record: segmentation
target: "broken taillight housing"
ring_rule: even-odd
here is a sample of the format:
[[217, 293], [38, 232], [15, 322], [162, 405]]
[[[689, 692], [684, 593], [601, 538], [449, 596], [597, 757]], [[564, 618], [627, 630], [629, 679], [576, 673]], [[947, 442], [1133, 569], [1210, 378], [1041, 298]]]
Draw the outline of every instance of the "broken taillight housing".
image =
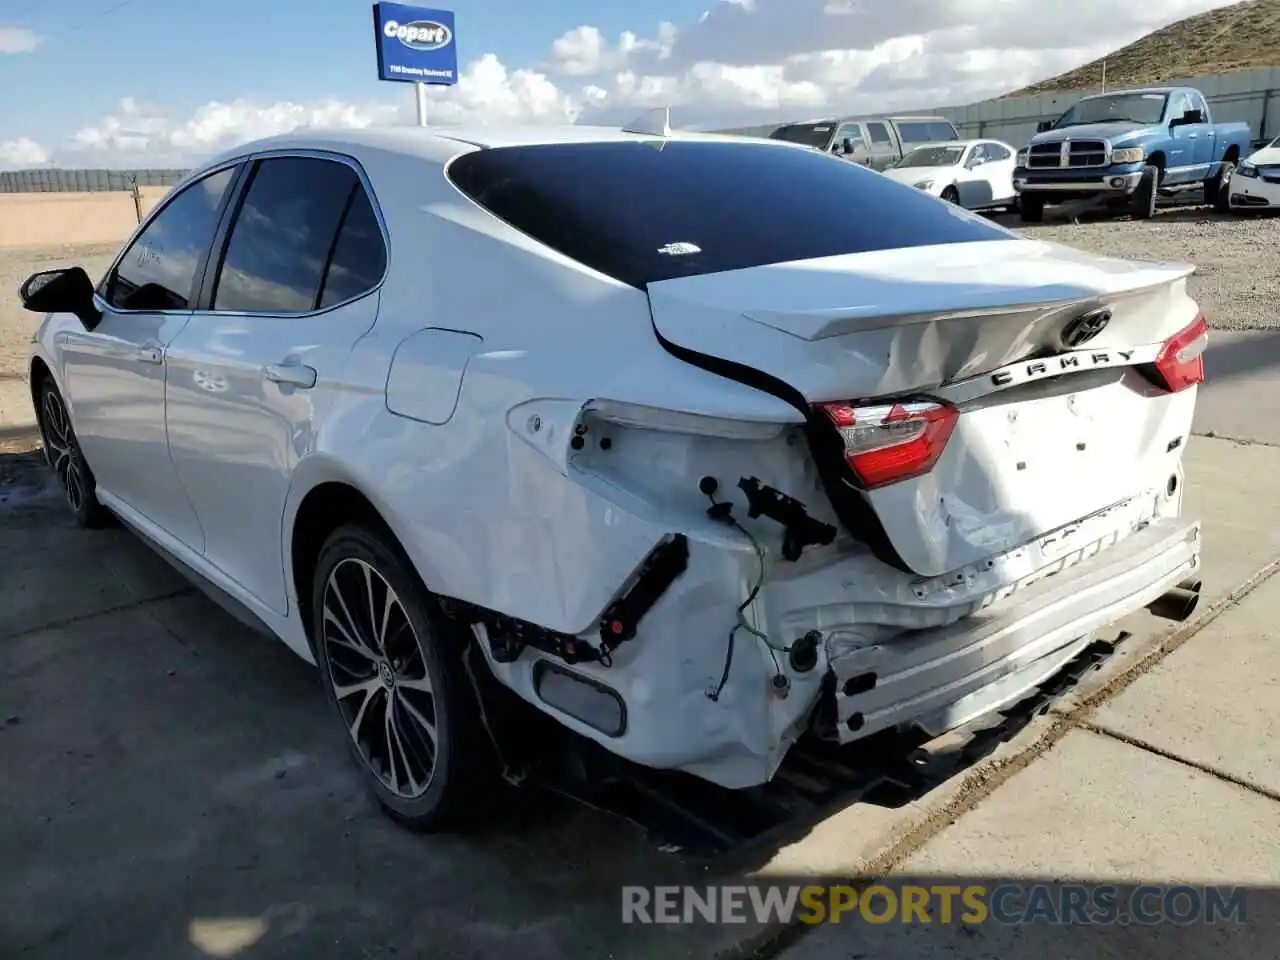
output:
[[1203, 356], [1208, 340], [1208, 327], [1203, 314], [1199, 314], [1192, 323], [1165, 342], [1154, 363], [1155, 371], [1164, 386], [1173, 393], [1203, 382], [1205, 378]]
[[845, 402], [823, 403], [817, 406], [832, 422], [843, 440], [845, 460], [864, 489], [872, 489], [919, 476], [931, 470], [943, 452], [958, 420], [959, 412], [955, 407], [936, 401], [915, 401], [876, 405], [857, 405]]

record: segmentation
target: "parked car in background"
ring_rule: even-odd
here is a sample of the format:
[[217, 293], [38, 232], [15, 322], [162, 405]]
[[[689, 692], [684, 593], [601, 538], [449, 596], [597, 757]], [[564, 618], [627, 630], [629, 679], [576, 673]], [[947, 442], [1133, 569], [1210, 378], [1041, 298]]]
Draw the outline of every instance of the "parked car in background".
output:
[[770, 134], [770, 138], [805, 144], [881, 171], [890, 167], [916, 146], [927, 143], [958, 141], [959, 135], [953, 124], [944, 117], [862, 117], [784, 125]]
[[44, 316], [31, 344], [30, 385], [47, 457], [80, 524], [115, 514], [240, 617], [319, 666], [335, 726], [374, 795], [394, 819], [421, 829], [482, 812], [496, 776], [603, 759], [613, 780], [640, 766], [681, 771], [733, 790], [768, 783], [798, 740], [846, 744], [895, 729], [941, 733], [1019, 701], [1091, 646], [1095, 632], [1171, 593], [1188, 614], [1199, 586], [1200, 524], [1181, 516], [1183, 466], [1208, 328], [1186, 286], [1191, 266], [1109, 258], [1025, 238], [871, 171], [786, 142], [670, 132], [666, 124], [623, 130], [592, 127], [302, 132], [240, 146], [190, 173], [142, 223], [97, 284], [79, 267], [34, 273], [20, 290], [25, 307]]
[[1280, 209], [1280, 136], [1244, 159], [1234, 172], [1227, 189], [1230, 210], [1255, 210]]
[[973, 210], [988, 210], [998, 208], [1011, 208], [1017, 203], [1013, 187], [1013, 175], [1015, 164], [1015, 148], [1004, 142], [992, 140], [963, 140], [958, 142], [915, 147], [894, 165], [884, 171], [884, 175], [896, 181], [912, 185], [933, 195]]
[[1117, 91], [1081, 99], [1054, 122], [1046, 121], [1028, 145], [1019, 151], [1014, 180], [1023, 222], [1041, 222], [1045, 204], [1081, 198], [1101, 198], [1115, 211], [1126, 211], [1140, 219], [1154, 215], [1157, 196], [1203, 186], [1206, 202], [1226, 210], [1229, 198], [1223, 188], [1239, 160], [1249, 153], [1252, 137], [1248, 123], [1213, 123], [1210, 108], [1200, 92], [1188, 86]]

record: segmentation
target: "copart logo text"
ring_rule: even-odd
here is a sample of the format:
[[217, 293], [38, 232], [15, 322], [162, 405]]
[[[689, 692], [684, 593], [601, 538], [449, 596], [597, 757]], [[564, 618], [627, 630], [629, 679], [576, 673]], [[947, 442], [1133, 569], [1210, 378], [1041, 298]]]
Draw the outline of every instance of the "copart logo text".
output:
[[452, 32], [447, 25], [432, 21], [418, 21], [402, 24], [394, 20], [388, 20], [384, 25], [383, 30], [385, 37], [398, 39], [403, 45], [417, 51], [431, 51], [447, 47], [452, 40]]

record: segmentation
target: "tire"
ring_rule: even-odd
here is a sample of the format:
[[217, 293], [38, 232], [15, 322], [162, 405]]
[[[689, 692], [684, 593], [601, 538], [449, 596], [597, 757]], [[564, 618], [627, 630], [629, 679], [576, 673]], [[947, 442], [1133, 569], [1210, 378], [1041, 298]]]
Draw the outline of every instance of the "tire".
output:
[[1140, 182], [1130, 198], [1130, 213], [1133, 218], [1142, 220], [1149, 219], [1155, 216], [1160, 169], [1153, 165], [1147, 165], [1144, 169]]
[[1018, 199], [1017, 206], [1022, 223], [1042, 223], [1044, 219], [1044, 210], [1045, 202], [1042, 196], [1023, 193]]
[[1230, 182], [1236, 167], [1234, 162], [1224, 160], [1215, 176], [1205, 182], [1204, 189], [1205, 201], [1216, 211], [1222, 213], [1228, 212], [1230, 208]]
[[[463, 646], [435, 598], [425, 589], [410, 563], [388, 537], [364, 526], [343, 526], [330, 535], [320, 553], [312, 589], [313, 644], [329, 700], [343, 726], [351, 753], [365, 782], [384, 812], [395, 822], [418, 832], [460, 826], [473, 820], [484, 807], [494, 780], [493, 752], [485, 734], [482, 713], [462, 659]], [[385, 648], [376, 635], [384, 627]], [[394, 704], [389, 720], [386, 704]]]
[[96, 498], [96, 480], [81, 450], [65, 403], [52, 379], [47, 377], [41, 386], [38, 421], [46, 462], [56, 474], [64, 492], [64, 496], [79, 526], [90, 529], [111, 525], [112, 515]]
[[960, 199], [957, 189], [953, 186], [948, 186], [940, 193], [941, 199], [953, 204], [959, 205]]

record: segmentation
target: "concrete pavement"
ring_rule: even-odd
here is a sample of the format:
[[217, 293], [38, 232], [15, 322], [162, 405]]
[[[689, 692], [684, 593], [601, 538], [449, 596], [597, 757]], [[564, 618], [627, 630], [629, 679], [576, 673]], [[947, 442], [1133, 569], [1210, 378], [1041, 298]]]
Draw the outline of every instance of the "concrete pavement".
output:
[[1214, 329], [1210, 333], [1210, 346], [1206, 356], [1206, 381], [1198, 399], [1195, 429], [1197, 433], [1249, 442], [1280, 446], [1280, 330], [1231, 331]]
[[[835, 833], [812, 871], [797, 857], [782, 871], [848, 878], [875, 876], [932, 883], [1113, 883], [1130, 892], [1139, 884], [1246, 886], [1247, 924], [1134, 926], [872, 925], [856, 921], [784, 935], [765, 952], [791, 960], [894, 956], [966, 960], [1039, 954], [1049, 960], [1103, 957], [1274, 958], [1280, 938], [1280, 648], [1275, 627], [1280, 605], [1280, 499], [1274, 492], [1280, 448], [1197, 436], [1188, 450], [1188, 511], [1205, 519], [1204, 616], [1160, 634], [1159, 621], [1130, 618], [1133, 636], [1101, 677], [1071, 695], [978, 771], [935, 793], [897, 844], [876, 857], [831, 854]], [[1236, 427], [1243, 434], [1268, 432], [1273, 424], [1261, 421]], [[841, 815], [856, 833], [857, 807]]]
[[968, 959], [1036, 954], [1046, 958], [1118, 956], [1155, 959], [1173, 955], [1199, 960], [1274, 958], [1280, 937], [1280, 771], [1275, 745], [1280, 731], [1280, 672], [1273, 627], [1280, 604], [1280, 578], [1272, 578], [1108, 703], [1079, 720], [1051, 749], [899, 864], [893, 874], [926, 883], [986, 884], [1031, 881], [1116, 884], [1128, 892], [1143, 884], [1246, 887], [1245, 924], [1082, 927], [1024, 926], [922, 926], [850, 924], [819, 929], [782, 954], [788, 960], [827, 960], [857, 955]]

